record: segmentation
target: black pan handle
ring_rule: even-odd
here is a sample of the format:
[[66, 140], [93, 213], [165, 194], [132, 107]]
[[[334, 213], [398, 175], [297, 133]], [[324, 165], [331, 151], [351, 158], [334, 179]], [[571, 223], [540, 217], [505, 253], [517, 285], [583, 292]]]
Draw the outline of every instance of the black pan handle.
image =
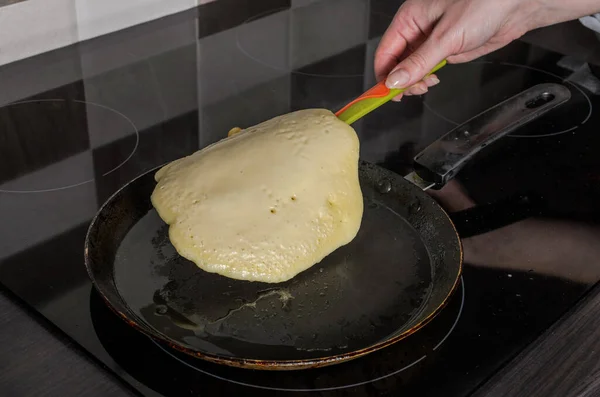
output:
[[414, 169], [418, 176], [424, 180], [434, 184], [434, 189], [439, 189], [457, 174], [461, 168], [481, 150], [488, 145], [535, 119], [568, 100], [571, 95], [569, 90], [564, 85], [548, 83], [537, 85], [524, 91], [479, 114], [451, 131], [420, 152], [414, 159]]
[[546, 202], [541, 195], [532, 192], [523, 194], [521, 193], [491, 203], [481, 204], [471, 208], [449, 214], [461, 238], [467, 238], [498, 229], [528, 218], [542, 215], [546, 207]]

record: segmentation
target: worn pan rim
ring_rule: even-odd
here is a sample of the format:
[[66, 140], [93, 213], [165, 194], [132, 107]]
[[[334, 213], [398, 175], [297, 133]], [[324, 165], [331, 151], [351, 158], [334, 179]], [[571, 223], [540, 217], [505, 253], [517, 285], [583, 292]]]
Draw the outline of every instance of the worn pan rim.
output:
[[[130, 313], [129, 317], [120, 311], [113, 305], [96, 280], [91, 267], [91, 261], [89, 253], [90, 245], [90, 236], [97, 224], [100, 216], [108, 205], [124, 190], [136, 181], [159, 169], [168, 163], [166, 163], [144, 172], [127, 183], [112, 194], [97, 211], [87, 230], [84, 245], [84, 261], [88, 275], [94, 287], [111, 310], [128, 325], [145, 335], [160, 343], [166, 343], [172, 348], [193, 357], [218, 364], [224, 364], [235, 368], [281, 371], [286, 370], [298, 370], [323, 367], [353, 360], [382, 349], [408, 337], [421, 329], [434, 319], [446, 306], [458, 287], [463, 268], [464, 254], [461, 240], [455, 225], [446, 210], [434, 200], [435, 204], [442, 212], [452, 227], [458, 244], [459, 254], [459, 262], [456, 277], [445, 299], [425, 318], [407, 330], [395, 336], [376, 343], [367, 347], [350, 352], [314, 359], [278, 360], [265, 360], [220, 356], [214, 354], [197, 351], [183, 346], [166, 335], [162, 335], [148, 327], [144, 327], [130, 318], [138, 318], [129, 308]], [[123, 298], [118, 294], [127, 309], [128, 306]], [[415, 189], [426, 195], [421, 189], [413, 185]], [[361, 160], [360, 164], [367, 163]]]

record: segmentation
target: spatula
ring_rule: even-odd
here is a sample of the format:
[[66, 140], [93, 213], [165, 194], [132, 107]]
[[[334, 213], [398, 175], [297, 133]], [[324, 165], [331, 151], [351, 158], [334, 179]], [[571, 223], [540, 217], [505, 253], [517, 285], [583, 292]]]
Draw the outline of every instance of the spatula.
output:
[[[350, 125], [367, 114], [389, 101], [407, 89], [391, 89], [386, 86], [384, 80], [370, 89], [335, 113], [338, 118]], [[446, 61], [444, 60], [434, 67], [427, 75], [428, 76], [434, 73], [446, 65]]]

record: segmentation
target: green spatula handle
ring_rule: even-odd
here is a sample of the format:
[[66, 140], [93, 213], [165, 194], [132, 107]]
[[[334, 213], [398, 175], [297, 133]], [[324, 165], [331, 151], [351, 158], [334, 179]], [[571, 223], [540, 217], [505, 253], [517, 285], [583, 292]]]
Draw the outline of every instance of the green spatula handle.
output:
[[[385, 82], [381, 82], [376, 85], [338, 111], [336, 115], [339, 119], [349, 124], [353, 123], [364, 116], [395, 97], [407, 89], [390, 89], [386, 87]], [[446, 61], [444, 60], [437, 65], [429, 72], [427, 76], [434, 73], [446, 65]]]

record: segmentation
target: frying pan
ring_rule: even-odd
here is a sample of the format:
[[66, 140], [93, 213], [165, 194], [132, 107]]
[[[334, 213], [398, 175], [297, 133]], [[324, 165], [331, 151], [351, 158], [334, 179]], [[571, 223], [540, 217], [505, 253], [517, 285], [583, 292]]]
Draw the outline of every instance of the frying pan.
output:
[[482, 148], [569, 99], [569, 89], [557, 84], [542, 84], [529, 89], [480, 114], [442, 137], [415, 157], [415, 171], [404, 178], [373, 164], [359, 162], [359, 179], [364, 197], [365, 209], [361, 228], [356, 238], [327, 257], [323, 261], [284, 283], [272, 284], [234, 280], [200, 270], [197, 266], [178, 255], [168, 239], [168, 226], [158, 217], [149, 200], [155, 185], [153, 169], [135, 179], [115, 193], [101, 208], [89, 227], [85, 243], [85, 263], [92, 283], [111, 309], [129, 324], [159, 342], [201, 359], [243, 368], [282, 370], [318, 367], [347, 361], [385, 347], [415, 332], [426, 324], [442, 309], [457, 286], [461, 272], [462, 254], [460, 239], [449, 215], [423, 190], [442, 187]]

